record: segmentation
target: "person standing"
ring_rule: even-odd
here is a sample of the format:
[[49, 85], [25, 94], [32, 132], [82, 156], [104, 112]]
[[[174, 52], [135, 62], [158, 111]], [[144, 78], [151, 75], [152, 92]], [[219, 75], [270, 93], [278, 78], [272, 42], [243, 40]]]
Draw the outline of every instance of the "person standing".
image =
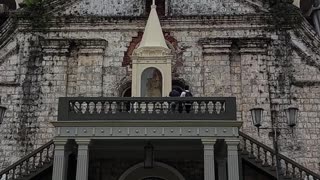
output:
[[[186, 84], [185, 89], [181, 94], [180, 97], [191, 97], [193, 96], [189, 89], [189, 86], [187, 85]], [[192, 103], [190, 101], [186, 101], [185, 103], [184, 101], [184, 105], [187, 113], [189, 113], [191, 110]], [[179, 110], [180, 113], [180, 110], [181, 110], [182, 113], [183, 106], [182, 106], [178, 108], [182, 108]]]
[[[169, 97], [180, 97], [180, 94], [174, 87], [170, 93], [169, 92]], [[175, 112], [177, 104], [175, 103], [177, 102], [171, 102], [171, 111], [174, 112]]]

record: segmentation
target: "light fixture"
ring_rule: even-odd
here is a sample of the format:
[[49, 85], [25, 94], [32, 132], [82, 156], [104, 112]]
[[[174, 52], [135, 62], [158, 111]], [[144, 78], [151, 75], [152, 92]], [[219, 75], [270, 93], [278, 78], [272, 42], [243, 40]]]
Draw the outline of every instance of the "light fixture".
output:
[[296, 125], [298, 114], [299, 109], [295, 107], [289, 107], [289, 108], [285, 110], [287, 118], [287, 123], [290, 127], [294, 127]]
[[154, 158], [154, 148], [153, 146], [149, 141], [146, 146], [145, 144], [144, 151], [144, 168], [153, 168]]
[[261, 125], [261, 124], [263, 116], [263, 111], [265, 111], [261, 108], [254, 108], [249, 110], [251, 111], [253, 125], [257, 127], [258, 129]]

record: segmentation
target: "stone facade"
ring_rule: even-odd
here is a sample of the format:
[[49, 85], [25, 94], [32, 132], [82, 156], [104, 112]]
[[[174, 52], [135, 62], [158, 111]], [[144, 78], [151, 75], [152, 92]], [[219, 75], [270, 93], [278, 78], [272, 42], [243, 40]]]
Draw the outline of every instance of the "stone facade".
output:
[[[319, 173], [320, 169], [320, 101], [319, 97], [320, 91], [319, 53], [320, 40], [308, 24], [304, 22], [299, 27], [278, 33], [271, 31], [263, 15], [250, 13], [265, 12], [266, 5], [260, 2], [252, 3], [245, 0], [225, 0], [191, 1], [172, 1], [167, 1], [169, 18], [164, 17], [161, 22], [169, 45], [174, 53], [173, 78], [184, 82], [190, 86], [194, 96], [233, 96], [237, 97], [238, 121], [244, 121], [242, 131], [271, 146], [271, 138], [268, 130], [261, 130], [259, 138], [251, 121], [250, 108], [261, 107], [265, 109], [264, 127], [271, 125], [271, 108], [276, 108], [278, 125], [286, 128], [284, 109], [291, 105], [300, 109], [297, 125], [292, 131], [280, 131], [280, 151], [294, 160]], [[107, 97], [121, 96], [124, 85], [131, 81], [131, 65], [128, 59], [128, 51], [132, 51], [132, 45], [143, 31], [146, 19], [142, 17], [121, 17], [145, 15], [144, 1], [123, 0], [101, 1], [78, 0], [66, 4], [63, 12], [54, 11], [50, 28], [45, 31], [31, 31], [22, 21], [16, 26], [10, 21], [2, 26], [0, 37], [0, 87], [1, 105], [9, 108], [0, 127], [0, 170], [49, 140], [55, 135], [50, 121], [57, 121], [58, 97], [74, 96]], [[183, 15], [198, 15], [219, 14], [219, 16], [191, 17]], [[71, 18], [60, 16], [61, 14], [79, 16]], [[199, 13], [203, 6], [208, 7]]]

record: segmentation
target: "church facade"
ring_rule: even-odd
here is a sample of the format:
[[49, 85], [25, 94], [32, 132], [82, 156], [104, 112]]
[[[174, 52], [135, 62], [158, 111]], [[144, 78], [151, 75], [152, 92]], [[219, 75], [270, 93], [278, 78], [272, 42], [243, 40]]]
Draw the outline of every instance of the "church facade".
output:
[[[27, 3], [10, 15], [0, 27], [0, 106], [7, 108], [0, 126], [0, 179], [15, 179], [22, 177], [29, 179], [80, 180], [121, 179], [157, 180], [210, 179], [228, 180], [249, 179], [279, 179], [287, 177], [301, 179], [320, 179], [320, 97], [320, 71], [319, 67], [320, 43], [317, 20], [317, 5], [315, 1], [306, 19], [297, 7], [289, 2], [234, 0], [213, 0], [199, 1], [177, 0], [75, 0], [69, 1], [53, 0]], [[187, 85], [194, 97], [168, 97], [172, 89], [182, 92]], [[287, 111], [291, 108], [298, 109], [296, 122], [288, 124]], [[262, 122], [253, 122], [257, 117], [252, 113], [254, 109], [263, 109]], [[191, 103], [191, 111], [185, 108]]]

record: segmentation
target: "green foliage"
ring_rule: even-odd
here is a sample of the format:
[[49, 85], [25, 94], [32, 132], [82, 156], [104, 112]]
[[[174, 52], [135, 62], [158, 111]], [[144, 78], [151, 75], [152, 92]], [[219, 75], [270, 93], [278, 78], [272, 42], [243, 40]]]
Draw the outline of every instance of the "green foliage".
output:
[[24, 2], [26, 6], [26, 17], [30, 20], [32, 29], [35, 29], [43, 31], [48, 27], [48, 21], [50, 20], [50, 16], [49, 16], [45, 7], [45, 0], [24, 0]]
[[42, 0], [24, 0], [23, 2], [25, 3], [27, 7], [30, 7], [38, 5], [42, 3], [44, 1]]
[[281, 30], [289, 28], [294, 28], [300, 25], [301, 24], [303, 19], [300, 13], [297, 8], [295, 8], [292, 4], [292, 0], [270, 0], [270, 3], [271, 7], [270, 12], [272, 16], [271, 22], [269, 23], [273, 24], [276, 30]]

